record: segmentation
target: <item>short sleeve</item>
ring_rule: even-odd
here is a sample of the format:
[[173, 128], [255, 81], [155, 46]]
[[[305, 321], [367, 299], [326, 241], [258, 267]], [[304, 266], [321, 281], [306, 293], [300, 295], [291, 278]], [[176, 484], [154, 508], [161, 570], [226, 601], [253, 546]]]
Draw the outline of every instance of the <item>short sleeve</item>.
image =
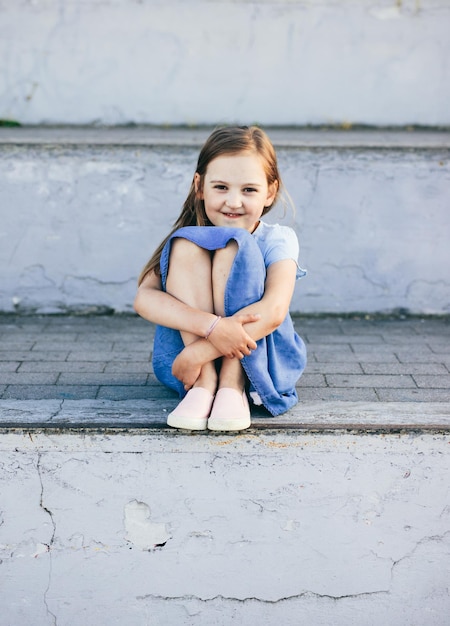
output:
[[296, 278], [298, 279], [306, 275], [306, 271], [299, 267], [298, 263], [299, 249], [299, 244], [297, 236], [294, 230], [290, 227], [277, 224], [273, 225], [265, 225], [266, 228], [261, 232], [261, 236], [257, 237], [264, 256], [266, 268], [273, 263], [282, 260], [293, 259], [297, 266]]

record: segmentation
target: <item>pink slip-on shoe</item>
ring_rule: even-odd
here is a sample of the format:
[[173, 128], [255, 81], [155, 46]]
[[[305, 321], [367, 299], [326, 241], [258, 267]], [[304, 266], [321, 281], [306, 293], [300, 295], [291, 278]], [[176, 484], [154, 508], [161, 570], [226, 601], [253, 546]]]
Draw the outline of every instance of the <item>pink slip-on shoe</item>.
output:
[[218, 431], [234, 431], [246, 429], [251, 425], [250, 410], [248, 400], [244, 390], [242, 394], [235, 389], [227, 388], [220, 388], [217, 392], [208, 422], [208, 429]]
[[209, 391], [200, 387], [190, 389], [175, 409], [168, 415], [167, 424], [172, 427], [193, 430], [203, 430], [207, 428], [208, 417], [210, 413], [214, 397]]

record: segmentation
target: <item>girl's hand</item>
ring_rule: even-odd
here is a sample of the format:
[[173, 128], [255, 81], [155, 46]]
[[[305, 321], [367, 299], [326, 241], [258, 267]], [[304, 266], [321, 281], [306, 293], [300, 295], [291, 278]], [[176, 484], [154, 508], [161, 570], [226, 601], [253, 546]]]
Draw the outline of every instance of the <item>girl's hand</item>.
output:
[[174, 361], [172, 367], [172, 374], [183, 383], [186, 390], [190, 389], [194, 384], [200, 375], [202, 368], [202, 363], [197, 362], [193, 357], [195, 352], [187, 346], [181, 352]]
[[237, 314], [234, 316], [221, 319], [207, 339], [200, 339], [186, 346], [173, 362], [172, 369], [173, 375], [184, 384], [186, 390], [190, 389], [200, 376], [204, 364], [222, 355], [231, 358], [236, 357], [240, 359], [257, 348], [257, 344], [246, 332], [243, 327], [244, 324], [255, 322], [262, 317], [258, 314]]
[[248, 334], [243, 327], [244, 324], [255, 322], [259, 320], [261, 316], [258, 314], [237, 314], [233, 316], [222, 318], [215, 327], [209, 336], [208, 341], [224, 356], [231, 358], [236, 357], [240, 359], [249, 354], [257, 348], [257, 344]]

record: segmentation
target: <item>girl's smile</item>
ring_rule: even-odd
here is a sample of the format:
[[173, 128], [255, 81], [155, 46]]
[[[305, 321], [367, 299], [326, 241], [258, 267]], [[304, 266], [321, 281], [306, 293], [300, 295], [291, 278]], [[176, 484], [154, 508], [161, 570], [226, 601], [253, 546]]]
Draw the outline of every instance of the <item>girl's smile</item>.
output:
[[261, 158], [255, 153], [240, 153], [229, 155], [219, 156], [208, 164], [201, 189], [201, 176], [196, 172], [194, 179], [196, 191], [204, 201], [206, 215], [211, 223], [215, 226], [230, 226], [244, 228], [250, 232], [254, 231], [265, 208], [273, 203], [277, 189], [277, 184], [269, 186]]

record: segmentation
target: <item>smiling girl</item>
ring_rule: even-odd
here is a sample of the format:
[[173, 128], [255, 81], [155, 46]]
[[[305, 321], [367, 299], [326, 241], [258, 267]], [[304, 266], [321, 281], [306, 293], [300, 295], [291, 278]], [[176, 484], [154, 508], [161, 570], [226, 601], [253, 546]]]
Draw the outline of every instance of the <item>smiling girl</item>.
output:
[[213, 132], [201, 150], [190, 191], [172, 231], [160, 245], [141, 273], [134, 306], [139, 315], [156, 324], [153, 360], [154, 374], [164, 384], [178, 392], [182, 400], [168, 416], [168, 425], [193, 430], [203, 429], [232, 431], [248, 428], [251, 423], [248, 397], [274, 415], [282, 414], [298, 401], [295, 385], [306, 365], [306, 350], [303, 342], [294, 330], [289, 310], [296, 280], [306, 273], [297, 266], [298, 244], [295, 232], [290, 227], [266, 224], [260, 218], [269, 212], [279, 195], [281, 184], [275, 151], [267, 135], [258, 127], [225, 127]]

